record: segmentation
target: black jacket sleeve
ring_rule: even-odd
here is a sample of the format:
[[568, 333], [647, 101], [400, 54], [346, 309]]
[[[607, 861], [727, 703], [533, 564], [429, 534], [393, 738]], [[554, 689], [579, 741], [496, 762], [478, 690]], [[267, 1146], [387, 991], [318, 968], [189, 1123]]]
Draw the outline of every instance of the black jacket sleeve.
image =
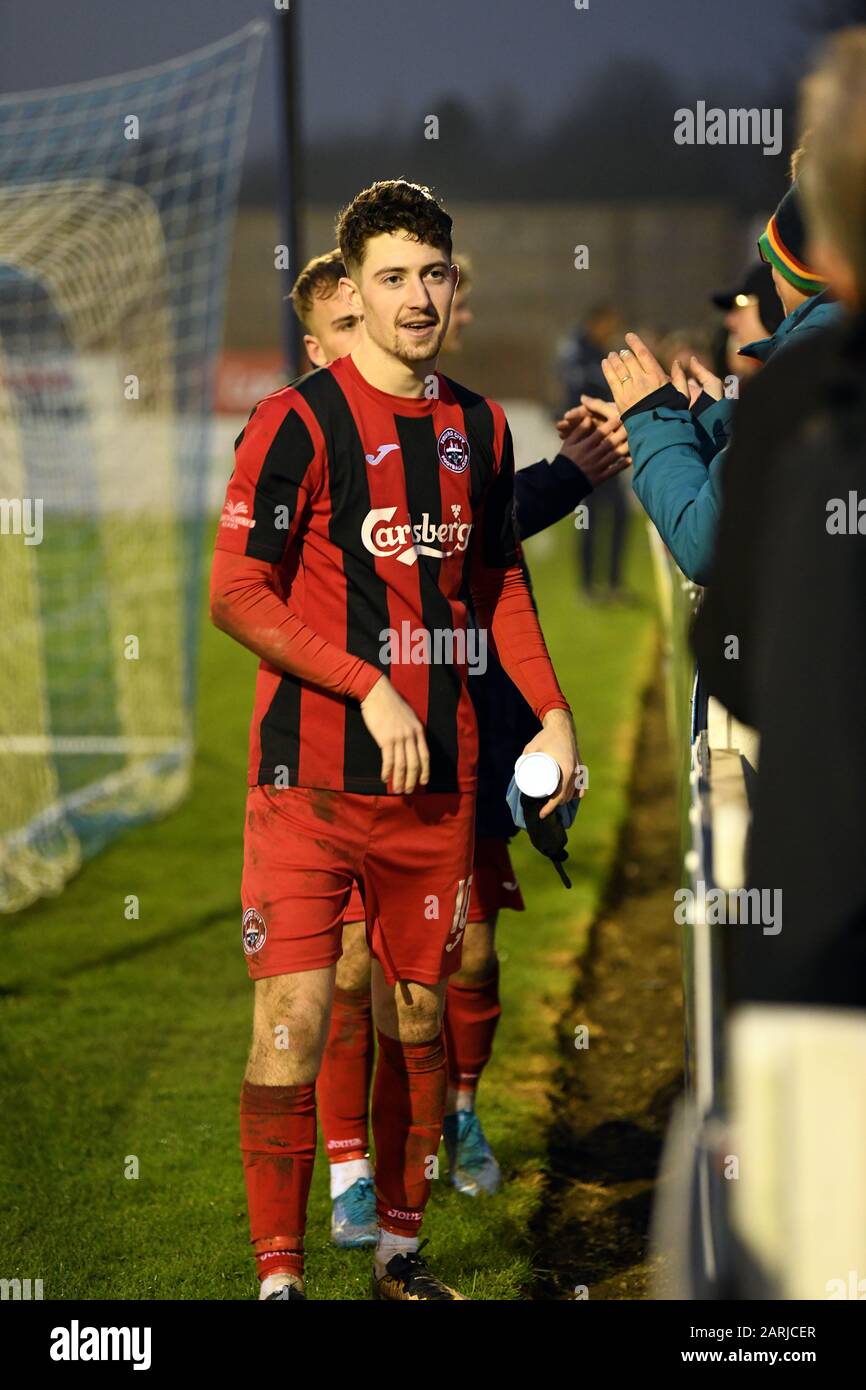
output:
[[523, 541], [544, 530], [567, 515], [594, 489], [579, 468], [563, 455], [557, 455], [550, 464], [544, 459], [516, 472], [514, 482], [515, 508], [519, 538]]

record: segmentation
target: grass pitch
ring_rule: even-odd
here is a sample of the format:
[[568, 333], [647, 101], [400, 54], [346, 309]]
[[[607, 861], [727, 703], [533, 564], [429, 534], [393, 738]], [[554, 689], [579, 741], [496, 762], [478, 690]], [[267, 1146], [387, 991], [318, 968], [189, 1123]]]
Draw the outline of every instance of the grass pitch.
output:
[[[84, 868], [63, 894], [0, 923], [2, 941], [0, 1094], [3, 1103], [0, 1271], [5, 1278], [42, 1278], [46, 1299], [245, 1299], [256, 1297], [237, 1132], [238, 1093], [248, 1045], [252, 994], [240, 945], [239, 891], [248, 727], [256, 660], [206, 623], [201, 651], [198, 750], [192, 795], [165, 821], [133, 831]], [[500, 916], [503, 1010], [493, 1061], [482, 1082], [478, 1110], [508, 1180], [494, 1200], [465, 1198], [449, 1188], [444, 1152], [424, 1226], [436, 1272], [471, 1298], [519, 1300], [532, 1282], [535, 1258], [528, 1232], [541, 1187], [549, 1117], [548, 1084], [556, 1061], [555, 1024], [570, 997], [574, 966], [609, 874], [626, 798], [640, 694], [650, 674], [655, 641], [650, 569], [641, 518], [633, 517], [627, 579], [638, 601], [622, 607], [588, 605], [578, 594], [573, 532], [568, 519], [527, 547], [543, 625], [561, 683], [573, 706], [591, 788], [569, 840], [573, 891], [565, 892], [551, 866], [520, 835], [511, 850], [529, 910]], [[308, 1295], [316, 1299], [365, 1298], [368, 1291], [370, 1253], [337, 1251], [329, 1244], [327, 1166], [320, 1154], [314, 1178], [308, 1226]], [[138, 921], [125, 918], [125, 899], [134, 893], [141, 903]]]

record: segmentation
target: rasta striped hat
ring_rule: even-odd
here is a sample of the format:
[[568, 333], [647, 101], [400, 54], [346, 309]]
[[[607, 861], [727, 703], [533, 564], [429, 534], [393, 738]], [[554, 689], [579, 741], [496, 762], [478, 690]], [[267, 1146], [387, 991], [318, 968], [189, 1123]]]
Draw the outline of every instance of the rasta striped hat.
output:
[[797, 183], [795, 181], [785, 194], [758, 241], [759, 252], [763, 260], [777, 269], [786, 280], [805, 295], [809, 296], [824, 291], [828, 282], [807, 266], [803, 261], [806, 239], [806, 233]]

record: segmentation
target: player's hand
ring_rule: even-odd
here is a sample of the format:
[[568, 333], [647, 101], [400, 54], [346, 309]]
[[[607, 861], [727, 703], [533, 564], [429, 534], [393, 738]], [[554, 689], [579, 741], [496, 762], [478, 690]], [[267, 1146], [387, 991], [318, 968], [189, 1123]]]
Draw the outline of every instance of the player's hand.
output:
[[619, 412], [614, 402], [585, 394], [581, 394], [581, 403], [587, 410], [597, 424], [602, 424], [613, 421], [619, 424], [620, 420]]
[[567, 710], [555, 709], [547, 712], [542, 721], [542, 731], [524, 747], [524, 754], [542, 751], [554, 758], [560, 768], [561, 778], [558, 791], [545, 803], [540, 812], [540, 819], [544, 819], [558, 806], [573, 800], [576, 794], [581, 799], [586, 792], [582, 786], [576, 791], [575, 785], [580, 766], [580, 761], [572, 715]]
[[556, 425], [561, 440], [581, 437], [590, 438], [592, 430], [596, 430], [613, 445], [621, 456], [625, 457], [628, 453], [627, 434], [614, 403], [582, 394], [581, 404], [566, 411]]
[[392, 791], [396, 794], [408, 794], [414, 791], [417, 785], [426, 785], [429, 779], [430, 759], [423, 726], [412, 708], [394, 688], [387, 676], [382, 675], [359, 705], [365, 724], [382, 753], [381, 780], [387, 785], [390, 779]]
[[594, 489], [630, 465], [626, 429], [615, 419], [600, 426], [592, 425], [588, 432], [584, 430], [582, 422], [578, 423], [572, 432], [561, 441], [559, 453], [578, 466]]
[[561, 440], [573, 434], [579, 426], [582, 433], [587, 434], [595, 422], [589, 418], [589, 413], [582, 404], [565, 411], [561, 419], [556, 422], [556, 428]]
[[587, 413], [591, 418], [592, 423], [599, 425], [611, 420], [619, 421], [619, 414], [614, 403], [587, 395], [581, 394], [581, 404], [565, 411], [561, 419], [555, 424], [561, 438], [567, 437], [572, 431], [579, 420], [585, 420]]
[[619, 352], [611, 352], [600, 364], [620, 415], [645, 397], [669, 382], [670, 378], [637, 334], [627, 332], [626, 339], [628, 346]]

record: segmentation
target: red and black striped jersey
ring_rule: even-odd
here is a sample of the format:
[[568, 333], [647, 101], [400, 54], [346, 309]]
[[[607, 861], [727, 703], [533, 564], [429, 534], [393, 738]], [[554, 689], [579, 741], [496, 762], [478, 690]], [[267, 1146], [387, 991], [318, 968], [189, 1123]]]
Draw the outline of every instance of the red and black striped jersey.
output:
[[522, 571], [514, 518], [512, 443], [504, 413], [499, 406], [437, 373], [425, 398], [395, 397], [371, 386], [348, 356], [272, 394], [257, 405], [236, 444], [236, 461], [217, 534], [217, 548], [273, 564], [275, 590], [301, 621], [297, 628], [330, 644], [321, 682], [261, 661], [250, 738], [249, 781], [382, 794], [389, 790], [380, 780], [381, 754], [363, 721], [359, 704], [384, 671], [425, 726], [431, 761], [428, 792], [474, 789], [478, 753], [477, 726], [467, 685], [465, 585], [469, 586], [481, 626], [489, 625], [501, 661], [540, 719], [550, 708], [568, 708], [553, 673]]

